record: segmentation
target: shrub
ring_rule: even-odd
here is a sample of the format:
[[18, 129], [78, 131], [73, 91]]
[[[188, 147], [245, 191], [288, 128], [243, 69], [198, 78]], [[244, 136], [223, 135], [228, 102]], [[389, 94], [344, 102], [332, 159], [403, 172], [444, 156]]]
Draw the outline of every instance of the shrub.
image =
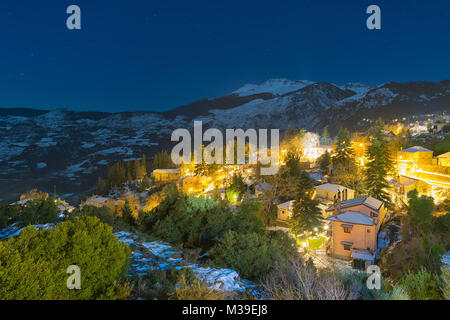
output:
[[209, 287], [206, 283], [195, 278], [189, 281], [183, 273], [178, 281], [175, 289], [170, 295], [170, 299], [175, 300], [225, 300], [225, 294], [222, 292]]
[[269, 275], [263, 280], [263, 287], [268, 299], [281, 300], [348, 300], [353, 298], [352, 291], [346, 288], [343, 281], [339, 279], [337, 275], [331, 272], [318, 273], [311, 263], [305, 263], [299, 259], [290, 259], [283, 262], [277, 262]]
[[[54, 229], [39, 231], [31, 226], [24, 229], [17, 238], [11, 238], [6, 241], [0, 242], [0, 298], [5, 299], [103, 299], [122, 299], [127, 297], [130, 290], [119, 283], [125, 269], [127, 260], [130, 254], [129, 248], [112, 235], [112, 228], [94, 217], [81, 217], [74, 220], [64, 222]], [[81, 271], [81, 290], [67, 290], [66, 282], [69, 276], [66, 272], [69, 265], [77, 265]]]
[[221, 206], [220, 200], [214, 199], [209, 199], [202, 197], [197, 198], [192, 196], [187, 197], [175, 189], [170, 187], [165, 190], [165, 197], [163, 202], [153, 211], [140, 216], [139, 221], [142, 231], [152, 233], [152, 235], [176, 245], [180, 244], [190, 248], [202, 248], [206, 250], [215, 245], [217, 241], [223, 237], [228, 230], [233, 230], [239, 232], [262, 232], [264, 227], [262, 220], [256, 214], [260, 206], [254, 203], [246, 203], [240, 207], [236, 212], [232, 212], [229, 208]]
[[441, 287], [443, 298], [446, 300], [450, 300], [450, 269], [446, 268], [443, 268], [442, 270], [442, 274], [441, 279], [442, 277], [442, 283]]
[[117, 223], [118, 217], [110, 212], [110, 209], [106, 206], [98, 208], [98, 207], [87, 205], [86, 205], [81, 208], [78, 208], [73, 211], [70, 215], [71, 218], [74, 219], [77, 217], [81, 217], [86, 216], [95, 217], [99, 218], [102, 222], [107, 224], [111, 226], [113, 226]]
[[439, 279], [428, 272], [422, 269], [419, 273], [409, 273], [404, 276], [399, 283], [403, 287], [405, 288], [408, 295], [412, 300], [434, 300], [441, 299], [439, 284]]
[[41, 199], [31, 200], [25, 203], [19, 211], [20, 211], [16, 220], [25, 225], [36, 224], [53, 223], [58, 221], [59, 210], [55, 201], [54, 198], [50, 198], [46, 199], [42, 198]]
[[240, 234], [230, 230], [226, 234], [222, 240], [210, 251], [216, 265], [228, 267], [234, 269], [243, 277], [248, 279], [257, 280], [262, 278], [269, 272], [276, 261], [285, 260], [297, 254], [294, 240], [290, 239], [286, 234], [280, 231], [266, 234], [264, 233], [258, 233]]
[[179, 270], [174, 269], [168, 270], [155, 270], [150, 272], [146, 275], [140, 276], [136, 279], [133, 294], [134, 298], [142, 298], [148, 300], [158, 299], [159, 300], [167, 300], [174, 291], [177, 283], [182, 275], [185, 277], [186, 281], [192, 281], [195, 277], [193, 270], [189, 268], [183, 268]]

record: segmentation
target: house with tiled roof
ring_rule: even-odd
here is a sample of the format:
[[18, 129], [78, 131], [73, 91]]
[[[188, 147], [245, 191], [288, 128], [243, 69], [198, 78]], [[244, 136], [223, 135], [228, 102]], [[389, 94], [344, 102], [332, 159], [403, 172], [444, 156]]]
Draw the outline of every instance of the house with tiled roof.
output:
[[383, 202], [370, 196], [367, 196], [343, 201], [337, 201], [325, 210], [333, 214], [326, 219], [330, 224], [330, 230], [331, 236], [327, 251], [331, 256], [344, 259], [351, 259], [356, 267], [363, 267], [368, 264], [372, 264], [375, 258], [375, 252], [377, 249], [377, 235], [381, 225], [384, 220], [386, 213]]

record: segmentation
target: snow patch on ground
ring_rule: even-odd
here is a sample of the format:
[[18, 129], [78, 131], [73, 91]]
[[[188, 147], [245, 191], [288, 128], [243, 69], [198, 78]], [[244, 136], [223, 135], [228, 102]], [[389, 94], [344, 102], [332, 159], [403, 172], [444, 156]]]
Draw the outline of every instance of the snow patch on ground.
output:
[[[3, 241], [9, 238], [18, 236], [25, 228], [20, 226], [16, 223], [13, 224], [5, 228], [0, 230], [0, 241]], [[57, 225], [52, 223], [50, 223], [46, 224], [32, 225], [32, 227], [34, 227], [38, 230], [50, 230], [54, 229]]]
[[450, 269], [450, 250], [447, 254], [442, 256], [442, 262], [444, 267], [448, 269]]
[[47, 164], [44, 162], [39, 162], [41, 163], [37, 163], [36, 166], [37, 168], [41, 169], [47, 167]]
[[196, 276], [210, 285], [210, 288], [219, 289], [226, 292], [231, 291], [239, 291], [243, 292], [247, 289], [256, 289], [255, 285], [249, 281], [241, 279], [236, 271], [230, 269], [220, 268], [212, 268], [200, 266], [196, 264], [185, 265], [183, 257], [184, 253], [180, 250], [176, 250], [170, 245], [161, 241], [145, 242], [140, 242], [139, 236], [133, 233], [121, 231], [113, 234], [122, 242], [126, 244], [132, 248], [131, 266], [129, 272], [129, 276], [138, 275], [145, 275], [149, 272], [155, 270], [165, 270], [174, 269], [191, 268]]
[[96, 144], [97, 143], [93, 143], [83, 142], [82, 146], [81, 147], [86, 149], [94, 147]]

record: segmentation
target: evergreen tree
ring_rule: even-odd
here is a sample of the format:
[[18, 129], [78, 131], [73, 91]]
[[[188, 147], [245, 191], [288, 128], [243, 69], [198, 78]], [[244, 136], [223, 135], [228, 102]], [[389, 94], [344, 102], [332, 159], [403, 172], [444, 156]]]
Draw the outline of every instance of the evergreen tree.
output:
[[142, 169], [144, 172], [144, 176], [147, 175], [147, 162], [145, 154], [143, 154], [142, 157], [141, 163]]
[[153, 170], [156, 169], [161, 169], [174, 168], [175, 166], [172, 161], [170, 155], [166, 152], [168, 151], [163, 150], [155, 155], [153, 163]]
[[297, 234], [305, 233], [310, 234], [313, 232], [314, 228], [320, 227], [322, 223], [322, 214], [320, 208], [318, 207], [319, 203], [318, 199], [313, 199], [314, 191], [314, 185], [313, 181], [306, 172], [303, 171], [299, 177], [295, 200], [293, 208], [293, 215], [289, 222], [293, 232]]
[[231, 190], [239, 195], [239, 199], [241, 199], [245, 192], [245, 184], [241, 175], [242, 174], [234, 174], [233, 176], [232, 183], [230, 187]]
[[296, 154], [289, 152], [286, 156], [285, 161], [286, 165], [281, 167], [278, 174], [274, 176], [275, 180], [271, 183], [277, 186], [277, 195], [280, 201], [287, 201], [292, 199], [295, 195], [299, 179], [302, 173], [300, 162], [300, 157]]
[[331, 166], [331, 157], [328, 151], [327, 151], [318, 159], [319, 165], [321, 170], [325, 172], [327, 171], [327, 168], [330, 164]]
[[132, 181], [134, 180], [132, 167], [131, 165], [131, 161], [127, 161], [127, 179], [128, 181]]
[[354, 161], [354, 152], [351, 143], [350, 134], [347, 128], [344, 129], [340, 129], [338, 132], [337, 140], [336, 145], [335, 155], [333, 158], [333, 165], [340, 163], [350, 162]]
[[371, 132], [373, 138], [372, 143], [368, 148], [367, 153], [368, 163], [367, 161], [365, 176], [365, 182], [368, 194], [384, 202], [386, 207], [390, 208], [393, 204], [387, 190], [389, 186], [387, 179], [388, 174], [392, 171], [394, 166], [388, 146], [388, 143], [383, 132], [384, 124], [380, 118], [375, 125]]
[[136, 159], [137, 160], [134, 160], [133, 168], [134, 166], [135, 179], [137, 179], [139, 180], [144, 178], [146, 173], [142, 164], [142, 162]]
[[136, 220], [134, 216], [133, 217], [133, 212], [130, 206], [130, 204], [127, 199], [124, 206], [122, 209], [122, 217], [125, 223], [129, 224], [129, 225], [133, 226], [136, 224]]
[[432, 197], [423, 196], [419, 197], [417, 190], [413, 190], [408, 193], [408, 200], [409, 198], [408, 207], [408, 214], [411, 218], [411, 223], [417, 231], [421, 231], [426, 232], [431, 230], [431, 225], [433, 217], [434, 205], [434, 201]]
[[333, 168], [333, 172], [331, 178], [331, 182], [342, 185], [346, 187], [351, 188], [355, 190], [362, 190], [361, 181], [359, 174], [359, 169], [356, 162], [355, 158], [354, 151], [351, 144], [350, 134], [347, 129], [340, 129], [338, 133], [337, 141], [337, 145], [335, 150], [335, 154], [332, 160]]
[[323, 145], [331, 145], [332, 141], [329, 134], [327, 127], [324, 127], [322, 135], [320, 139], [320, 143]]

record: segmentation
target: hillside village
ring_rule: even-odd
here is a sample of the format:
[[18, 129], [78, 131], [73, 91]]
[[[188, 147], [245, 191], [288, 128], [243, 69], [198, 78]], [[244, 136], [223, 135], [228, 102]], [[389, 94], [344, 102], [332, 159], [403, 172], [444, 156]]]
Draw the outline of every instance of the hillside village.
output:
[[[289, 127], [285, 133], [280, 148], [280, 171], [274, 176], [260, 176], [260, 166], [247, 163], [240, 165], [192, 164], [174, 165], [167, 151], [162, 151], [152, 157], [153, 161], [147, 161], [146, 157], [128, 162], [118, 162], [108, 168], [106, 175], [98, 180], [96, 193], [86, 197], [77, 208], [58, 198], [32, 190], [11, 206], [26, 206], [28, 202], [44, 197], [56, 202], [60, 218], [66, 218], [93, 207], [121, 220], [110, 223], [115, 232], [148, 232], [153, 237], [180, 248], [191, 250], [199, 248], [198, 254], [216, 254], [215, 265], [233, 269], [246, 278], [258, 283], [261, 278], [217, 251], [224, 248], [217, 244], [216, 235], [200, 236], [196, 241], [194, 233], [185, 238], [180, 222], [187, 217], [172, 218], [182, 220], [166, 225], [172, 206], [184, 196], [188, 204], [202, 207], [207, 213], [210, 207], [220, 206], [232, 215], [239, 216], [251, 206], [250, 212], [264, 227], [267, 232], [281, 232], [294, 242], [295, 250], [303, 259], [313, 261], [314, 268], [335, 272], [340, 267], [364, 273], [367, 267], [374, 264], [381, 267], [383, 274], [392, 281], [399, 281], [413, 270], [427, 270], [432, 276], [436, 266], [421, 266], [412, 258], [401, 268], [394, 267], [398, 259], [411, 250], [416, 250], [418, 255], [429, 247], [413, 249], [417, 239], [431, 239], [435, 255], [445, 270], [446, 254], [450, 248], [449, 235], [450, 170], [449, 133], [450, 118], [445, 116], [407, 124], [397, 121], [387, 125], [378, 120], [369, 131], [349, 133], [347, 129], [341, 129], [335, 138], [331, 138], [326, 127], [321, 135]], [[434, 234], [435, 223], [445, 228]], [[206, 223], [195, 220], [182, 222], [188, 224]], [[427, 149], [438, 145], [437, 152]], [[176, 228], [182, 235], [172, 234]], [[441, 273], [440, 263], [436, 272]], [[250, 147], [247, 142], [246, 156]], [[426, 224], [428, 229], [420, 229]]]

